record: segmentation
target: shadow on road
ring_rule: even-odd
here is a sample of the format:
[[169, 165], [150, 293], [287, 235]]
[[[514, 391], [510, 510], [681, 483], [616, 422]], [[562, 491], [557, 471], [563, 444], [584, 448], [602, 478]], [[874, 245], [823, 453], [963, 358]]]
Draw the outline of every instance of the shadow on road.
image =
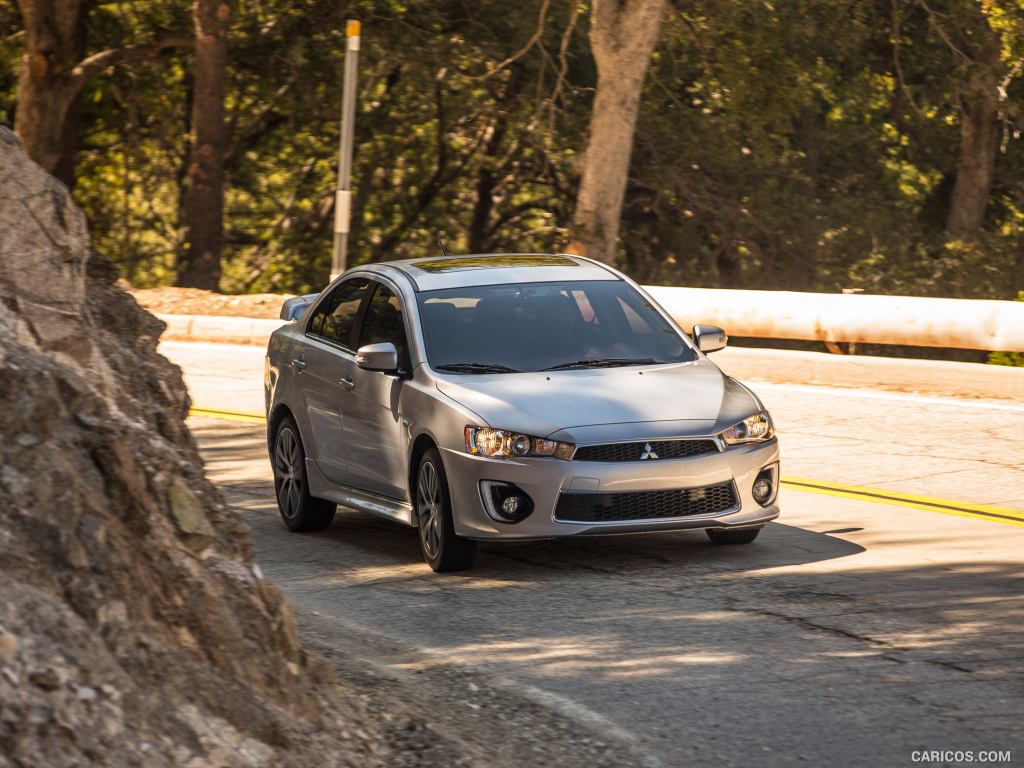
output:
[[[642, 569], [656, 563], [709, 568], [719, 571], [746, 571], [810, 563], [858, 554], [864, 548], [843, 539], [776, 522], [768, 527], [753, 546], [713, 546], [701, 531], [635, 534], [606, 537], [587, 537], [539, 542], [483, 543], [473, 575], [484, 577], [500, 573], [504, 579], [518, 569], [534, 578], [533, 567], [541, 566], [554, 570]], [[262, 426], [193, 419], [192, 430], [199, 441], [208, 472], [229, 501], [245, 496], [249, 501], [247, 508], [266, 512], [272, 522], [277, 522]], [[361, 551], [363, 557], [383, 558], [383, 562], [418, 564], [422, 563], [416, 531], [351, 510], [340, 509], [332, 528], [314, 536], [323, 539], [340, 541]]]
[[[341, 511], [328, 531], [300, 536], [287, 533], [276, 514], [261, 427], [195, 424], [211, 478], [251, 526], [257, 558], [264, 570], [311, 619], [319, 644], [374, 658], [377, 664], [420, 672], [472, 665], [490, 674], [525, 681], [589, 707], [636, 734], [667, 763], [732, 764], [716, 757], [723, 747], [713, 734], [743, 728], [745, 766], [778, 766], [780, 754], [820, 765], [843, 753], [847, 765], [893, 764], [914, 748], [967, 742], [1005, 748], [1019, 745], [1020, 648], [1024, 646], [1024, 582], [1021, 563], [998, 559], [985, 540], [961, 541], [937, 527], [906, 523], [891, 509], [843, 499], [795, 498], [806, 526], [773, 522], [751, 546], [713, 546], [700, 531], [483, 545], [474, 571], [460, 575], [436, 575], [421, 560], [416, 531], [356, 512]], [[380, 640], [355, 640], [355, 624], [375, 633]], [[404, 651], [386, 650], [388, 639], [406, 643]], [[980, 528], [956, 528], [965, 537]]]
[[[1008, 748], [1023, 745], [1019, 722], [1024, 638], [1024, 567], [1012, 552], [1015, 532], [969, 521], [944, 528], [933, 518], [850, 500], [801, 496], [792, 505], [805, 526], [773, 522], [751, 546], [715, 547], [700, 531], [483, 545], [474, 571], [459, 576], [433, 574], [422, 561], [415, 530], [344, 510], [328, 530], [307, 536], [286, 533], [274, 504], [261, 428], [195, 424], [211, 478], [251, 526], [256, 554], [265, 574], [317, 622], [318, 643], [374, 657], [378, 664], [427, 674], [438, 667], [472, 665], [492, 675], [522, 680], [582, 704], [641, 737], [646, 747], [670, 764], [727, 764], [719, 734], [742, 734], [744, 766], [818, 765], [836, 761], [852, 766], [903, 764], [911, 749], [945, 746]], [[352, 640], [351, 623], [407, 644], [404, 652], [381, 650], [387, 643]]]
[[[774, 522], [751, 545], [721, 546], [712, 544], [702, 531], [666, 532], [519, 542], [481, 542], [476, 565], [464, 576], [513, 578], [520, 574], [533, 581], [538, 567], [554, 571], [604, 571], [618, 573], [642, 572], [649, 567], [667, 565], [716, 572], [741, 572], [807, 564], [863, 553], [864, 547], [838, 537]], [[340, 507], [332, 527], [319, 533], [290, 536], [278, 518], [271, 482], [229, 481], [218, 479], [215, 483], [230, 503], [246, 497], [247, 520], [253, 527], [280, 527], [276, 534], [266, 529], [269, 535], [280, 535], [284, 547], [308, 538], [343, 544], [357, 553], [355, 561], [384, 565], [405, 563], [424, 567], [415, 529]], [[405, 572], [398, 572], [396, 578], [405, 579]], [[459, 579], [459, 574], [444, 577]]]

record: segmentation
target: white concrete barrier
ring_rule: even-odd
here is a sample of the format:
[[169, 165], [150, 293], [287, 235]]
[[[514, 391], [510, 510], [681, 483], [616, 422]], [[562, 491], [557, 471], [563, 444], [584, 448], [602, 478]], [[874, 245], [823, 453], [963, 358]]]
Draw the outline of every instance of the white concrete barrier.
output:
[[160, 338], [165, 341], [197, 341], [266, 346], [272, 332], [285, 323], [285, 321], [253, 318], [225, 316], [159, 314], [155, 315], [168, 326]]
[[697, 323], [720, 325], [730, 336], [958, 348], [997, 351], [1024, 351], [1024, 302], [848, 294], [833, 294], [668, 287], [646, 287], [652, 296], [686, 329]]

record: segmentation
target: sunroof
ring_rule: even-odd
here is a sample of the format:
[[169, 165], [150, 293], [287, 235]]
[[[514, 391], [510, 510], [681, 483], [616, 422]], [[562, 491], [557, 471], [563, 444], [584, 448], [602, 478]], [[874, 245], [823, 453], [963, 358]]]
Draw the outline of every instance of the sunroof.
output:
[[430, 273], [441, 273], [466, 270], [496, 268], [553, 266], [562, 267], [579, 266], [578, 262], [568, 257], [557, 255], [509, 254], [511, 255], [491, 255], [456, 257], [414, 262], [409, 266]]

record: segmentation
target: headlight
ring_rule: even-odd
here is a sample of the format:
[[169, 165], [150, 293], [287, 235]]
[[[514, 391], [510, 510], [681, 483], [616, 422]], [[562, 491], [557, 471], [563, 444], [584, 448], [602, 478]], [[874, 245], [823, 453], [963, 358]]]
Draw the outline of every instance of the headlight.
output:
[[727, 445], [765, 441], [770, 439], [774, 436], [774, 432], [770, 417], [765, 410], [746, 419], [722, 432], [722, 436]]
[[575, 449], [574, 445], [545, 439], [514, 432], [483, 427], [465, 426], [465, 445], [467, 453], [492, 458], [536, 456], [541, 457], [554, 457], [565, 460], [571, 459]]

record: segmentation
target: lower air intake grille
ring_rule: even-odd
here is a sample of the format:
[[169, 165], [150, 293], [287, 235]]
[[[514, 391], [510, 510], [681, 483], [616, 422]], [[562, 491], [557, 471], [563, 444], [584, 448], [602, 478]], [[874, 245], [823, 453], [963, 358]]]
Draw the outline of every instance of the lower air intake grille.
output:
[[648, 442], [634, 442], [579, 446], [572, 458], [578, 461], [627, 462], [644, 460], [682, 458], [720, 452], [717, 443], [709, 439], [691, 439], [687, 440], [655, 440]]
[[555, 520], [567, 522], [602, 522], [646, 520], [718, 514], [733, 509], [737, 504], [733, 483], [727, 482], [702, 488], [614, 493], [562, 493], [555, 511]]

